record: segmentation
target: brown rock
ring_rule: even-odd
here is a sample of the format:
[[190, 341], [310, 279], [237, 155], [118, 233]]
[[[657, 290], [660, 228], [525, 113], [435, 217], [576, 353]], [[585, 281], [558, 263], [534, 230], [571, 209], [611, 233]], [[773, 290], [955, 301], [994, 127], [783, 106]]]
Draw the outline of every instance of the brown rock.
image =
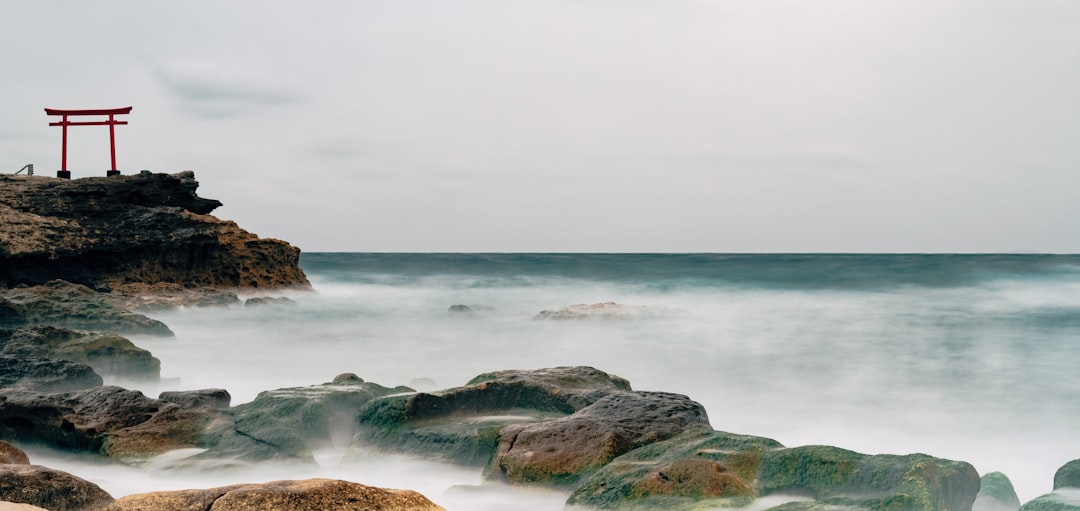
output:
[[54, 511], [98, 511], [103, 509], [114, 500], [111, 496], [95, 484], [65, 472], [35, 465], [0, 465], [0, 501], [28, 504]]
[[0, 175], [0, 287], [13, 287], [19, 284], [38, 285], [58, 278], [100, 290], [131, 283], [173, 283], [188, 286], [227, 288], [266, 288], [290, 286], [309, 287], [308, 281], [298, 266], [299, 249], [279, 240], [261, 239], [232, 223], [208, 215], [221, 203], [195, 195], [198, 184], [191, 171], [171, 175], [146, 172], [133, 175], [65, 180], [39, 176]]
[[239, 485], [203, 490], [190, 490], [129, 495], [118, 500], [108, 507], [108, 511], [239, 511], [269, 510], [282, 511], [306, 511], [310, 510], [343, 511], [353, 510], [362, 511], [446, 511], [415, 491], [376, 488], [346, 481], [322, 479], [293, 481], [278, 481], [261, 484]]
[[[0, 327], [17, 327], [47, 324], [81, 330], [97, 330], [116, 333], [166, 336], [170, 337], [174, 335], [164, 323], [110, 303], [108, 295], [96, 292], [86, 286], [61, 280], [51, 280], [41, 285], [8, 290], [0, 294], [0, 310], [7, 309], [6, 319], [1, 318]], [[0, 274], [3, 270], [3, 260], [0, 256]]]
[[7, 442], [0, 440], [0, 464], [29, 464], [29, 458], [22, 450]]
[[708, 424], [707, 414], [700, 404], [683, 395], [655, 392], [622, 392], [612, 394], [569, 416], [530, 424], [509, 425], [501, 431], [497, 453], [484, 473], [487, 478], [504, 480], [513, 483], [533, 483], [563, 485], [575, 484], [583, 475], [596, 471], [618, 456], [645, 445], [674, 437], [689, 428]]
[[7, 502], [0, 502], [0, 511], [50, 511], [43, 508], [26, 504]]
[[160, 361], [149, 352], [136, 346], [129, 340], [118, 335], [102, 332], [77, 331], [49, 326], [38, 326], [10, 331], [0, 330], [0, 353], [62, 360], [89, 365], [97, 374], [143, 380], [157, 381], [160, 376]]

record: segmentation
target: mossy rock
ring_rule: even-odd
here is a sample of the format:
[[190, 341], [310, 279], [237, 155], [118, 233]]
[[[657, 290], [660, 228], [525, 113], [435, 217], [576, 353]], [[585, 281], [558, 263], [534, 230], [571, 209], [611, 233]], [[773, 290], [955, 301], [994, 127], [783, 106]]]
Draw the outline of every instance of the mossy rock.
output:
[[1059, 489], [1052, 493], [1040, 496], [1024, 504], [1020, 507], [1020, 511], [1080, 511], [1080, 490], [1068, 488], [1066, 489]]
[[1006, 475], [999, 472], [993, 472], [983, 475], [980, 481], [980, 488], [973, 506], [973, 511], [1016, 511], [1021, 505], [1012, 483]]
[[874, 510], [903, 511], [966, 511], [970, 509], [980, 486], [978, 474], [970, 464], [937, 458], [925, 454], [897, 455], [866, 455], [832, 446], [806, 446], [772, 451], [764, 456], [758, 478], [759, 495], [782, 494], [806, 495], [827, 504], [862, 507]]
[[97, 374], [139, 380], [157, 381], [160, 376], [160, 361], [148, 351], [138, 347], [129, 340], [118, 335], [102, 332], [78, 331], [50, 326], [38, 326], [12, 330], [0, 330], [0, 351], [12, 354], [62, 360], [89, 365]]
[[766, 452], [783, 446], [772, 439], [715, 431], [703, 426], [666, 440], [641, 447], [617, 458], [584, 480], [568, 499], [567, 504], [595, 509], [664, 510], [686, 511], [719, 507], [743, 506], [750, 503], [756, 495], [755, 484], [762, 457]]
[[1060, 488], [1080, 488], [1080, 459], [1069, 461], [1057, 470], [1054, 477], [1054, 484], [1053, 489], [1056, 490]]

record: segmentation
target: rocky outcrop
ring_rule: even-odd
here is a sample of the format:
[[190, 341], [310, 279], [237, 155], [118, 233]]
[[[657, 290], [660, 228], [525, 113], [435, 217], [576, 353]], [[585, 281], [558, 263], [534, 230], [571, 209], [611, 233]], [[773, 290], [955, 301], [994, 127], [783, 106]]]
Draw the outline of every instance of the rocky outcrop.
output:
[[283, 241], [259, 238], [232, 223], [209, 215], [221, 202], [196, 196], [198, 184], [192, 171], [169, 175], [145, 171], [134, 175], [67, 180], [38, 176], [0, 175], [0, 287], [14, 287], [20, 284], [37, 285], [59, 279], [101, 290], [120, 288], [128, 284], [174, 283], [187, 287], [250, 288], [309, 286], [306, 278], [298, 266], [299, 250]]
[[40, 443], [57, 448], [94, 452], [113, 457], [138, 457], [158, 454], [173, 449], [198, 446], [211, 417], [203, 410], [187, 410], [175, 404], [149, 398], [139, 392], [111, 386], [102, 386], [66, 393], [44, 394], [18, 389], [0, 389], [0, 438]]
[[11, 330], [0, 329], [0, 354], [13, 355], [26, 358], [47, 358], [89, 365], [98, 375], [139, 380], [158, 381], [160, 374], [160, 361], [148, 351], [137, 347], [129, 340], [118, 335], [100, 332], [77, 331], [49, 326], [40, 326], [30, 328]]
[[183, 511], [196, 510], [219, 511], [255, 511], [262, 510], [289, 511], [333, 510], [429, 511], [446, 511], [415, 491], [376, 488], [346, 481], [322, 479], [295, 481], [278, 481], [261, 484], [236, 485], [204, 490], [188, 490], [129, 495], [118, 500], [108, 507], [108, 511]]
[[488, 464], [499, 443], [499, 431], [512, 424], [530, 423], [571, 414], [615, 392], [629, 391], [630, 384], [624, 379], [590, 367], [559, 367], [539, 370], [510, 370], [482, 374], [472, 379], [464, 386], [431, 393], [424, 392], [391, 396], [374, 400], [361, 410], [358, 420], [358, 432], [354, 441], [356, 447], [371, 447], [466, 465], [481, 466]]
[[163, 392], [159, 395], [158, 399], [176, 404], [184, 408], [202, 408], [214, 410], [225, 410], [229, 409], [231, 402], [231, 396], [226, 389], [200, 389], [202, 390], [180, 391], [171, 391]]
[[1080, 511], [1080, 490], [1072, 488], [1062, 488], [1048, 494], [1042, 495], [1032, 500], [1025, 503], [1020, 507], [1020, 511]]
[[0, 464], [29, 464], [29, 458], [22, 450], [9, 443], [4, 441], [0, 441]]
[[0, 388], [15, 388], [38, 392], [65, 392], [102, 385], [103, 379], [89, 366], [68, 361], [29, 356], [0, 354]]
[[109, 295], [96, 292], [88, 287], [60, 280], [52, 280], [42, 285], [30, 287], [25, 286], [0, 292], [0, 327], [18, 327], [49, 324], [74, 329], [103, 331], [121, 334], [132, 334], [162, 336], [173, 336], [171, 330], [159, 321], [130, 311], [113, 303]]
[[1017, 511], [1021, 504], [1013, 486], [1008, 477], [999, 472], [991, 472], [982, 476], [980, 480], [980, 488], [972, 507], [972, 511]]
[[113, 498], [107, 493], [95, 484], [65, 472], [39, 466], [18, 464], [20, 465], [0, 465], [0, 501], [27, 504], [54, 511], [100, 511], [113, 502]]

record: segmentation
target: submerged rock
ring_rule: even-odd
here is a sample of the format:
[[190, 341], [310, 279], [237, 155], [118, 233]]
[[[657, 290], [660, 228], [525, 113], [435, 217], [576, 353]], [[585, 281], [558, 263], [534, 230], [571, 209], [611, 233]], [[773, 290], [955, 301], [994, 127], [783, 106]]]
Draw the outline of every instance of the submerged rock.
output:
[[18, 327], [40, 325], [54, 325], [79, 330], [93, 330], [123, 334], [166, 336], [174, 335], [164, 323], [109, 303], [108, 297], [85, 286], [61, 280], [52, 280], [42, 285], [12, 289], [0, 293], [0, 327]]
[[1080, 489], [1067, 487], [1058, 489], [1051, 493], [1043, 495], [1025, 503], [1020, 507], [1020, 511], [1080, 511]]
[[249, 298], [244, 301], [244, 305], [247, 307], [258, 306], [289, 306], [298, 305], [295, 301], [287, 297], [277, 297], [268, 296], [264, 297], [255, 297]]
[[472, 379], [464, 386], [431, 393], [424, 392], [391, 396], [372, 401], [361, 410], [358, 420], [358, 431], [353, 443], [355, 448], [369, 447], [471, 466], [484, 466], [489, 462], [498, 445], [500, 431], [508, 425], [535, 422], [572, 413], [585, 407], [614, 392], [627, 391], [631, 388], [626, 380], [593, 368], [581, 366], [533, 370], [510, 370], [482, 374]]
[[337, 376], [333, 382], [314, 386], [279, 389], [260, 393], [253, 401], [233, 407], [224, 418], [212, 427], [205, 442], [210, 448], [195, 459], [222, 458], [234, 458], [252, 461], [280, 458], [314, 461], [312, 452], [317, 449], [335, 445], [346, 446], [354, 433], [355, 419], [361, 407], [372, 399], [396, 393], [413, 391], [407, 387], [389, 388], [365, 381], [353, 374]]
[[110, 495], [95, 484], [65, 472], [39, 466], [38, 465], [0, 465], [0, 501], [27, 504], [47, 509], [51, 511], [100, 511], [115, 500]]
[[688, 429], [680, 435], [633, 450], [615, 459], [598, 471], [584, 479], [567, 501], [567, 505], [598, 509], [641, 510], [700, 509], [704, 507], [734, 507], [748, 504], [757, 495], [756, 486], [758, 473], [764, 453], [783, 446], [772, 439], [721, 432], [702, 426]]
[[99, 332], [77, 331], [49, 326], [39, 326], [15, 330], [0, 330], [0, 353], [29, 357], [38, 357], [63, 360], [88, 365], [101, 375], [143, 380], [157, 381], [160, 377], [160, 361], [148, 351], [137, 347], [129, 340], [118, 335]]
[[634, 320], [663, 318], [672, 316], [674, 312], [668, 309], [644, 306], [636, 306], [619, 304], [614, 302], [604, 302], [593, 304], [576, 304], [553, 310], [543, 310], [534, 316], [533, 320]]
[[243, 484], [203, 490], [185, 490], [129, 495], [118, 500], [108, 507], [108, 511], [181, 511], [198, 510], [221, 511], [255, 511], [264, 510], [287, 511], [331, 510], [428, 511], [446, 511], [419, 493], [409, 490], [383, 489], [346, 481], [323, 479], [311, 479], [295, 481], [277, 481], [261, 484]]
[[991, 472], [982, 476], [980, 480], [980, 489], [972, 506], [972, 511], [1017, 511], [1021, 504], [1009, 478], [1000, 472]]

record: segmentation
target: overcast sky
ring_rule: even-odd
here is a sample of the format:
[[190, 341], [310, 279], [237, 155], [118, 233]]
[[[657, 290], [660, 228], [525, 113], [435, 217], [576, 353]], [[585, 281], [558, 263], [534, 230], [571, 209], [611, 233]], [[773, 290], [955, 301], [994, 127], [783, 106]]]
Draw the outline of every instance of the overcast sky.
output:
[[[263, 236], [285, 239], [307, 251], [982, 252], [1080, 252], [1080, 0], [581, 0], [187, 1], [6, 2], [0, 19], [0, 173], [34, 163], [38, 175], [54, 176], [60, 164], [60, 128], [50, 126], [42, 108], [134, 107], [127, 126], [117, 127], [118, 166], [123, 172], [195, 170], [202, 195], [226, 203], [214, 213]], [[75, 178], [103, 175], [109, 164], [107, 128], [71, 128], [68, 166]]]

